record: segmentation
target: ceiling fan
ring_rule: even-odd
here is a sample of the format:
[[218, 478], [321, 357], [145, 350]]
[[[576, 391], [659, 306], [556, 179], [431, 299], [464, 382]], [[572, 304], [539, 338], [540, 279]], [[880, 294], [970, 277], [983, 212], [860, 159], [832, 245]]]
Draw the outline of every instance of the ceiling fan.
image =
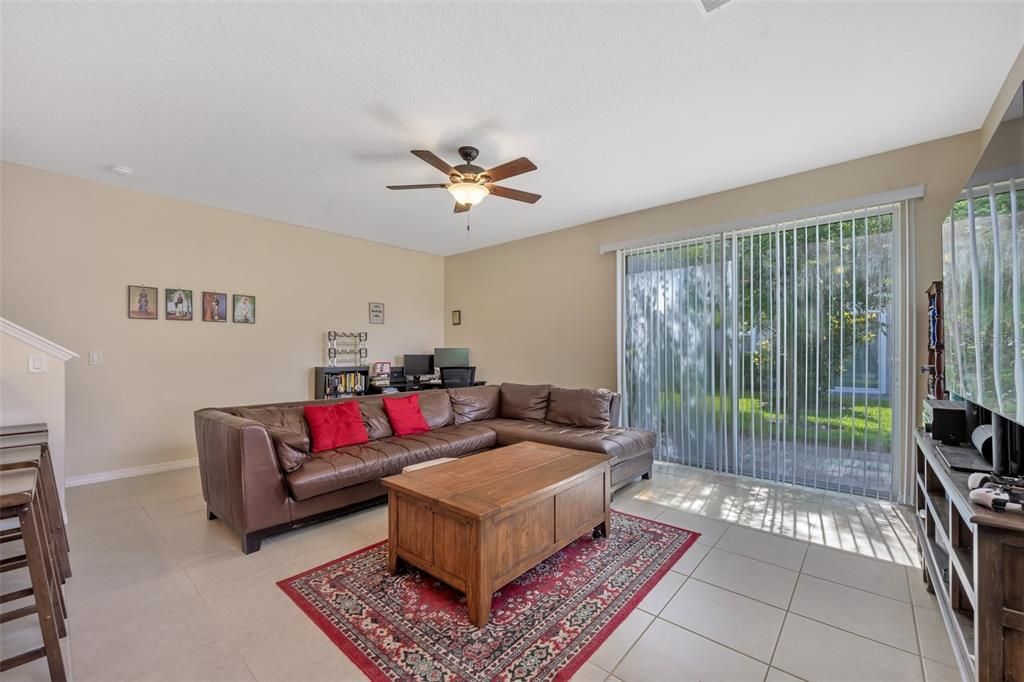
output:
[[457, 150], [464, 163], [453, 167], [430, 151], [413, 149], [411, 153], [447, 175], [449, 179], [448, 183], [436, 184], [392, 185], [387, 187], [392, 190], [439, 188], [446, 189], [455, 199], [454, 213], [467, 212], [487, 196], [492, 195], [533, 204], [540, 199], [541, 195], [496, 185], [495, 182], [536, 170], [537, 166], [524, 156], [486, 170], [479, 166], [472, 164], [479, 152], [477, 148], [470, 146], [462, 146]]

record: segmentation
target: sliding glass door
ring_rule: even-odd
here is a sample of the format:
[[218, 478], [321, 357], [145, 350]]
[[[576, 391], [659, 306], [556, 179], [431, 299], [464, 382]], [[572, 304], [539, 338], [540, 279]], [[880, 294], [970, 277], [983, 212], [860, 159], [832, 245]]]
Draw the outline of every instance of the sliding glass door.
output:
[[624, 251], [620, 251], [621, 386], [627, 423], [659, 433], [658, 459], [761, 478], [890, 499], [894, 490], [893, 379], [896, 232], [899, 214], [895, 204], [854, 212]]

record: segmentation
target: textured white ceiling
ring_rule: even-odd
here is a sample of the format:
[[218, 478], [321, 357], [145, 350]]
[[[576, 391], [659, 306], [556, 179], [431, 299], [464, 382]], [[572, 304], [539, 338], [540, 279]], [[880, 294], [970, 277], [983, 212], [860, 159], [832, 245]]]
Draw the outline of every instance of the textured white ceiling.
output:
[[[1024, 39], [1024, 2], [735, 2], [707, 15], [691, 0], [665, 3], [539, 4], [302, 4], [276, 3], [2, 4], [2, 156], [13, 162], [437, 254], [450, 254], [801, 171], [978, 128]], [[389, 192], [384, 185], [445, 181], [442, 175], [407, 152], [414, 148], [432, 149], [452, 163], [461, 144], [479, 146], [481, 166], [528, 155], [540, 170], [502, 183], [545, 196], [534, 206], [492, 197], [473, 210], [470, 235], [444, 190]], [[109, 173], [112, 163], [136, 169], [131, 179]]]

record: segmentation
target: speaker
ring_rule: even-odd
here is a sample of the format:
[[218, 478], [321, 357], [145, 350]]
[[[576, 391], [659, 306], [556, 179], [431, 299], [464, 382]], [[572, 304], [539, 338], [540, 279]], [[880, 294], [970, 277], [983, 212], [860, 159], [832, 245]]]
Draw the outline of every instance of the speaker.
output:
[[967, 420], [967, 410], [965, 402], [947, 400], [929, 399], [924, 401], [924, 408], [926, 427], [930, 430], [932, 437], [948, 445], [958, 445], [968, 440]]

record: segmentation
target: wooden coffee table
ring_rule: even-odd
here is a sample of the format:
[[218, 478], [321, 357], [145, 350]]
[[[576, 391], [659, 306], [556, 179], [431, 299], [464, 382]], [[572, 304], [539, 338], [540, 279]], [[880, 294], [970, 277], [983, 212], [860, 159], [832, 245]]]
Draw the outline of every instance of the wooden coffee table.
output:
[[610, 467], [606, 455], [529, 442], [524, 442], [384, 479], [389, 495], [389, 573], [396, 574], [403, 560], [467, 594], [470, 621], [479, 628], [488, 623], [492, 593], [586, 533], [606, 534], [610, 531]]

